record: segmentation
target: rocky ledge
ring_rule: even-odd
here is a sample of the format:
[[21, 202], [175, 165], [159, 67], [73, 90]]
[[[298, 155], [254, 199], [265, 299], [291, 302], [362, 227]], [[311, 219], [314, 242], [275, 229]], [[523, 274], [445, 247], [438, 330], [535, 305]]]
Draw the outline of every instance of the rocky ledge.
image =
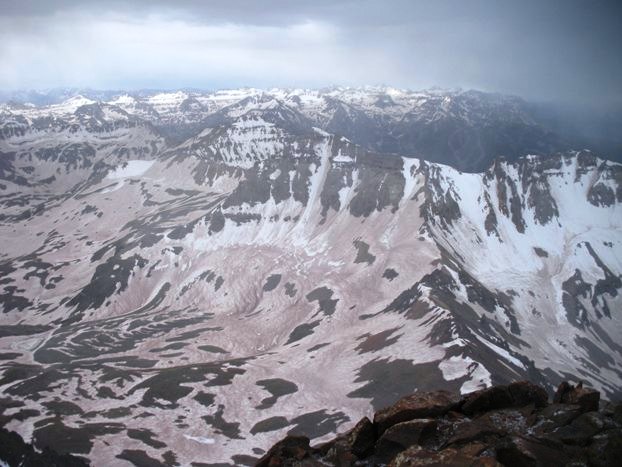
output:
[[564, 383], [560, 385], [551, 404], [546, 391], [542, 387], [526, 382], [517, 382], [504, 386], [497, 386], [460, 396], [444, 391], [417, 393], [403, 398], [393, 405], [375, 413], [372, 423], [366, 416], [353, 429], [322, 445], [311, 447], [307, 437], [289, 436], [274, 445], [258, 463], [258, 467], [335, 465], [342, 466], [415, 466], [419, 465], [434, 466], [607, 466], [622, 465], [622, 405], [600, 401], [600, 395], [597, 391]]

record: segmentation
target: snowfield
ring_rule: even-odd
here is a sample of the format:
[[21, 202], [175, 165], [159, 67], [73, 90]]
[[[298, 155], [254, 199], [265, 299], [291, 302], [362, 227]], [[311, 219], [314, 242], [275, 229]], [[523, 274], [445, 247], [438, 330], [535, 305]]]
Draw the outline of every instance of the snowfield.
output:
[[[245, 89], [199, 94], [178, 92], [139, 97], [123, 94], [106, 103], [77, 98], [49, 107], [10, 108], [0, 121], [0, 237], [0, 411], [3, 423], [40, 449], [46, 446], [86, 457], [96, 465], [127, 466], [150, 462], [185, 465], [196, 463], [251, 464], [285, 434], [305, 434], [318, 443], [352, 427], [361, 418], [413, 391], [445, 388], [463, 393], [523, 378], [551, 386], [574, 376], [611, 398], [620, 398], [622, 383], [622, 167], [586, 151], [536, 155], [487, 163], [485, 170], [469, 172], [408, 155], [379, 152], [355, 141], [375, 131], [369, 121], [426, 123], [464, 117], [473, 127], [496, 112], [512, 121], [531, 125], [516, 99], [437, 91], [415, 93], [389, 88], [340, 89], [322, 91]], [[336, 131], [351, 126], [352, 136]]]

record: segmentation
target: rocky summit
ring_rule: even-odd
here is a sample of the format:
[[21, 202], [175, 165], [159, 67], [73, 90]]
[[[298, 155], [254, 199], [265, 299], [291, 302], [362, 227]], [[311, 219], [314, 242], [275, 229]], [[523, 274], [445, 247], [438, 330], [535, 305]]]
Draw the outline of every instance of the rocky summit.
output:
[[257, 463], [257, 467], [308, 466], [336, 465], [341, 466], [387, 466], [394, 467], [417, 466], [488, 467], [507, 466], [618, 466], [622, 453], [622, 404], [599, 403], [600, 395], [598, 391], [562, 382], [550, 404], [545, 388], [528, 382], [515, 382], [508, 385], [490, 387], [461, 396], [444, 391], [414, 393], [401, 399], [393, 405], [376, 412], [372, 421], [365, 416], [350, 430], [325, 443], [311, 447], [309, 438], [302, 436], [289, 436], [275, 444]]
[[[413, 433], [447, 444], [446, 433], [501, 429], [483, 416], [534, 405], [535, 414], [562, 423], [543, 407], [543, 392], [530, 386], [505, 386], [517, 380], [531, 380], [549, 392], [576, 375], [610, 401], [622, 397], [622, 165], [584, 147], [570, 148], [517, 98], [470, 91], [405, 91], [392, 88], [332, 88], [323, 90], [237, 90], [207, 92], [112, 93], [99, 97], [74, 95], [59, 102], [0, 104], [0, 426], [19, 435], [38, 452], [50, 449], [98, 465], [252, 465], [285, 435], [309, 437], [315, 445], [355, 428], [349, 453], [367, 456], [367, 438], [390, 445]], [[594, 419], [594, 398], [565, 387], [556, 403], [582, 407], [578, 423], [605, 423], [609, 418]], [[407, 456], [477, 455], [424, 442], [422, 450]], [[377, 412], [372, 431], [361, 418]], [[473, 400], [461, 396], [494, 386]], [[538, 443], [559, 446], [538, 432]], [[506, 451], [532, 449], [510, 443]], [[446, 428], [466, 423], [463, 431]]]

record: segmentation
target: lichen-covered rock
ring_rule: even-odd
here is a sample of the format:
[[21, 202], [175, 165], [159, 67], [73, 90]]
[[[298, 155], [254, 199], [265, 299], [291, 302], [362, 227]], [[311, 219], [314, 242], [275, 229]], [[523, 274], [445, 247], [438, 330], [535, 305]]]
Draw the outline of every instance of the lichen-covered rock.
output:
[[376, 444], [375, 450], [378, 454], [376, 460], [382, 463], [391, 461], [397, 454], [414, 445], [419, 445], [428, 444], [425, 440], [430, 440], [436, 435], [437, 422], [432, 419], [416, 419], [396, 424], [390, 427], [381, 435]]
[[359, 459], [350, 449], [344, 439], [338, 439], [330, 443], [330, 447], [326, 449], [326, 453], [322, 456], [324, 460], [332, 465], [337, 465], [341, 467], [347, 467], [354, 466]]
[[595, 412], [589, 412], [581, 415], [574, 420], [569, 424], [559, 428], [547, 435], [547, 438], [563, 442], [564, 444], [584, 446], [590, 443], [593, 437], [607, 429], [614, 429], [616, 426], [615, 422], [602, 414]]
[[548, 395], [545, 389], [539, 386], [526, 381], [522, 381], [518, 382], [515, 382], [508, 385], [508, 391], [512, 399], [512, 404], [515, 406], [523, 406], [533, 404], [537, 407], [545, 407], [548, 402]]
[[602, 432], [594, 437], [588, 449], [588, 458], [589, 464], [595, 467], [604, 467], [618, 465], [622, 462], [622, 428], [618, 428]]
[[468, 419], [457, 424], [454, 432], [450, 439], [447, 442], [448, 445], [459, 445], [474, 442], [484, 442], [489, 443], [498, 439], [504, 436], [505, 432], [495, 427], [489, 420], [479, 419], [472, 420]]
[[498, 386], [477, 391], [467, 395], [461, 408], [462, 412], [468, 415], [472, 415], [490, 410], [499, 409], [509, 407], [512, 405], [512, 398], [508, 391], [506, 386]]
[[374, 417], [374, 423], [377, 427], [378, 433], [381, 434], [388, 428], [395, 424], [415, 419], [434, 417], [443, 415], [452, 410], [457, 408], [461, 399], [456, 395], [446, 391], [434, 391], [436, 392], [416, 393], [401, 399], [392, 406], [381, 410], [376, 413]]
[[363, 458], [373, 451], [374, 445], [376, 441], [375, 429], [371, 421], [365, 416], [349, 431], [338, 437], [334, 440], [318, 448], [321, 454], [323, 454], [325, 459], [331, 463], [342, 466], [353, 465], [359, 458]]
[[581, 407], [577, 405], [562, 404], [554, 403], [544, 409], [537, 416], [537, 420], [534, 424], [533, 430], [537, 433], [540, 434], [551, 432], [561, 427], [568, 425], [582, 413]]
[[358, 457], [362, 457], [369, 453], [373, 448], [375, 440], [375, 430], [371, 421], [366, 417], [359, 421], [353, 429], [346, 433], [345, 438], [353, 453]]
[[595, 391], [562, 383], [555, 398], [557, 402], [549, 405], [545, 389], [528, 382], [515, 382], [508, 385], [493, 387], [475, 392], [462, 397], [444, 391], [415, 393], [376, 413], [373, 424], [365, 417], [352, 430], [317, 448], [308, 447], [308, 439], [287, 438], [274, 446], [258, 465], [265, 466], [300, 466], [335, 465], [344, 467], [365, 466], [477, 466], [481, 467], [512, 466], [572, 466], [601, 467], [619, 465], [622, 458], [622, 404], [606, 403], [600, 411], [585, 409], [594, 407]]
[[514, 434], [523, 432], [533, 425], [537, 420], [535, 413], [535, 409], [531, 404], [524, 407], [495, 410], [483, 414], [477, 418], [480, 422], [485, 423], [504, 433]]
[[257, 467], [277, 467], [291, 465], [292, 461], [300, 461], [311, 456], [312, 450], [309, 444], [310, 442], [309, 438], [302, 436], [288, 436], [273, 446], [256, 464]]
[[475, 445], [473, 446], [467, 446], [461, 449], [448, 448], [441, 451], [434, 451], [415, 446], [401, 453], [390, 463], [390, 467], [406, 467], [426, 465], [428, 466], [473, 467], [499, 467], [503, 466], [490, 456], [478, 456], [478, 454], [484, 450], [485, 445]]
[[513, 383], [507, 386], [496, 386], [474, 392], [466, 396], [461, 409], [463, 413], [470, 415], [491, 410], [513, 407], [518, 407], [533, 404], [537, 407], [542, 407], [546, 406], [548, 398], [546, 391], [542, 388], [529, 382], [522, 381]]
[[600, 393], [592, 389], [583, 388], [581, 381], [577, 386], [573, 386], [566, 382], [562, 382], [559, 386], [555, 394], [553, 401], [556, 403], [572, 404], [579, 405], [584, 412], [595, 411], [599, 409]]
[[564, 465], [568, 464], [570, 460], [567, 454], [561, 448], [552, 446], [528, 437], [518, 436], [514, 436], [501, 442], [495, 449], [497, 459], [501, 464], [509, 467], [514, 466], [543, 466]]

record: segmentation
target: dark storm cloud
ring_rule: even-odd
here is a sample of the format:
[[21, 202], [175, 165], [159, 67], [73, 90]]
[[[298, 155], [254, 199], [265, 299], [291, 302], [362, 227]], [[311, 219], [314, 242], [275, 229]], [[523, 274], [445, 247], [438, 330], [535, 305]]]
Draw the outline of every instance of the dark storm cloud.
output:
[[0, 35], [0, 87], [35, 87], [65, 85], [87, 85], [101, 87], [170, 87], [187, 86], [214, 87], [248, 85], [263, 86], [385, 83], [405, 87], [470, 87], [518, 94], [537, 99], [603, 102], [622, 102], [622, 2], [613, 0], [448, 1], [328, 1], [246, 0], [210, 1], [188, 0], [122, 1], [21, 0], [2, 3]]

